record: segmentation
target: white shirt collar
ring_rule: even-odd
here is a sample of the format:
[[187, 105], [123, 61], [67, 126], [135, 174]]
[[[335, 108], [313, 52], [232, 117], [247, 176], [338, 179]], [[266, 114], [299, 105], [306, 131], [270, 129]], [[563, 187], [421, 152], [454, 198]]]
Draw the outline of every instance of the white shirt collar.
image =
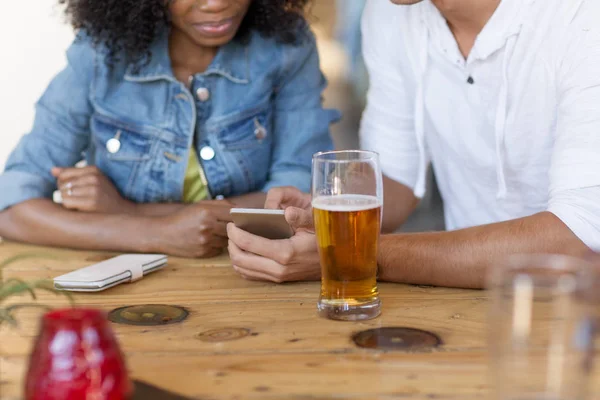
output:
[[[469, 58], [472, 59], [485, 59], [505, 46], [508, 38], [520, 32], [528, 4], [535, 0], [502, 0], [494, 13], [482, 31], [478, 36]], [[423, 9], [422, 21], [423, 20], [430, 32], [430, 37], [442, 52], [449, 54], [452, 56], [461, 55], [456, 42], [444, 17], [431, 0], [427, 0]]]

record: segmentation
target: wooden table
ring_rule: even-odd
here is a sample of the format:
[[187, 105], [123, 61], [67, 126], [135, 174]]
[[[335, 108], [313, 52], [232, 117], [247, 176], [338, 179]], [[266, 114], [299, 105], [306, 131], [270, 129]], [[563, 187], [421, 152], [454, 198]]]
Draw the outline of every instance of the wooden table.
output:
[[[180, 305], [190, 310], [190, 317], [180, 324], [157, 327], [141, 327], [113, 324], [133, 377], [180, 394], [200, 399], [437, 399], [485, 399], [489, 389], [487, 381], [485, 316], [488, 304], [485, 292], [382, 284], [383, 314], [379, 319], [360, 323], [338, 322], [321, 319], [315, 314], [319, 283], [274, 284], [245, 281], [234, 273], [226, 256], [208, 260], [171, 259], [167, 268], [131, 285], [122, 285], [102, 293], [76, 295], [76, 304], [109, 310], [126, 305], [159, 304]], [[39, 279], [50, 278], [109, 257], [114, 254], [49, 249], [5, 243], [0, 245], [0, 260], [19, 254], [40, 254], [41, 258], [26, 259], [4, 268], [3, 278]], [[20, 399], [29, 350], [37, 330], [39, 311], [27, 309], [19, 312], [20, 327], [16, 329], [6, 326], [0, 329], [0, 399]], [[351, 338], [354, 333], [372, 328], [389, 326], [413, 327], [436, 333], [445, 344], [436, 350], [410, 352], [367, 350], [356, 347]], [[67, 305], [63, 298], [44, 294], [40, 301], [53, 306]]]

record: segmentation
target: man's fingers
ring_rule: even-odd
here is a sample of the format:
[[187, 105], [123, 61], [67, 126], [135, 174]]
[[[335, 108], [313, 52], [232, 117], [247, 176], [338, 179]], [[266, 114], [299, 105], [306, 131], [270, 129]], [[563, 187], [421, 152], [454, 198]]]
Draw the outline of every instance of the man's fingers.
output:
[[234, 242], [230, 239], [228, 249], [232, 264], [241, 269], [254, 272], [254, 276], [260, 275], [262, 279], [277, 282], [281, 282], [284, 280], [283, 271], [283, 266], [272, 260], [258, 255], [247, 252], [242, 249]]
[[264, 208], [267, 209], [283, 209], [282, 206], [285, 194], [285, 188], [276, 188], [269, 191], [266, 198]]
[[260, 272], [255, 271], [242, 268], [236, 265], [233, 265], [233, 269], [246, 280], [257, 281], [264, 281], [278, 283], [282, 283], [267, 274]]
[[314, 226], [312, 213], [310, 210], [306, 210], [295, 207], [288, 207], [285, 211], [285, 217], [287, 221], [294, 230], [302, 229], [309, 230], [314, 230]]
[[289, 263], [293, 254], [293, 250], [291, 242], [289, 239], [279, 240], [272, 240], [251, 234], [238, 228], [232, 223], [227, 225], [227, 230], [229, 238], [236, 246], [243, 250], [257, 255], [284, 265]]
[[264, 208], [267, 209], [284, 209], [289, 206], [293, 206], [301, 208], [307, 208], [310, 204], [310, 195], [306, 194], [294, 187], [282, 187], [270, 190], [267, 195]]

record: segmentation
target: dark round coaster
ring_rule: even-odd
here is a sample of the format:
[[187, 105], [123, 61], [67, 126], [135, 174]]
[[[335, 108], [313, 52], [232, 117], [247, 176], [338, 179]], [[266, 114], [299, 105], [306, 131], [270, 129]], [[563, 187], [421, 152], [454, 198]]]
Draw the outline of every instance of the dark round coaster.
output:
[[238, 340], [248, 336], [252, 333], [248, 328], [223, 328], [221, 329], [215, 329], [206, 331], [201, 333], [197, 335], [197, 338], [202, 341], [215, 343], [222, 342]]
[[388, 350], [419, 350], [435, 348], [442, 344], [442, 340], [436, 335], [432, 333], [418, 329], [397, 327], [384, 327], [358, 332], [352, 338], [354, 342], [358, 347], [371, 349]]
[[140, 305], [136, 306], [130, 306], [118, 308], [110, 312], [108, 317], [111, 322], [121, 324], [143, 326], [154, 326], [167, 325], [182, 322], [188, 317], [189, 313], [185, 308], [177, 306], [165, 305]]

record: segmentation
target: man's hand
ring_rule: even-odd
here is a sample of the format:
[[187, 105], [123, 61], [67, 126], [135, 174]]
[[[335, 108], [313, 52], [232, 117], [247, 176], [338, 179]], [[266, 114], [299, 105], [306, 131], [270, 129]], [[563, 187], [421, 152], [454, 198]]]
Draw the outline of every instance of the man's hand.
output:
[[61, 192], [63, 201], [62, 206], [68, 209], [82, 211], [115, 214], [133, 214], [135, 209], [135, 203], [123, 198], [109, 179], [95, 166], [90, 166], [81, 168], [53, 168], [51, 172], [53, 176], [57, 179], [57, 185]]
[[265, 201], [265, 209], [281, 209], [285, 210], [289, 207], [295, 207], [304, 210], [311, 211], [311, 203], [312, 199], [310, 195], [303, 192], [294, 187], [284, 187], [280, 188], [277, 188], [270, 190]]
[[212, 204], [208, 207], [199, 202], [199, 204], [189, 205], [170, 215], [162, 217], [154, 217], [155, 221], [152, 225], [156, 227], [154, 232], [150, 233], [156, 237], [154, 248], [159, 252], [181, 257], [196, 258], [205, 258], [214, 257], [222, 253], [228, 244], [226, 225], [229, 220], [229, 213], [230, 207], [225, 202], [220, 206], [216, 204]]
[[319, 258], [316, 240], [314, 233], [310, 196], [294, 188], [278, 188], [270, 191], [265, 202], [265, 208], [278, 209], [284, 209], [286, 219], [295, 231], [295, 235], [290, 239], [274, 241], [253, 235], [238, 228], [233, 224], [227, 225], [227, 231], [229, 238], [229, 253], [235, 270], [246, 279], [271, 281], [278, 283], [289, 281], [312, 280], [318, 280], [320, 276]]

